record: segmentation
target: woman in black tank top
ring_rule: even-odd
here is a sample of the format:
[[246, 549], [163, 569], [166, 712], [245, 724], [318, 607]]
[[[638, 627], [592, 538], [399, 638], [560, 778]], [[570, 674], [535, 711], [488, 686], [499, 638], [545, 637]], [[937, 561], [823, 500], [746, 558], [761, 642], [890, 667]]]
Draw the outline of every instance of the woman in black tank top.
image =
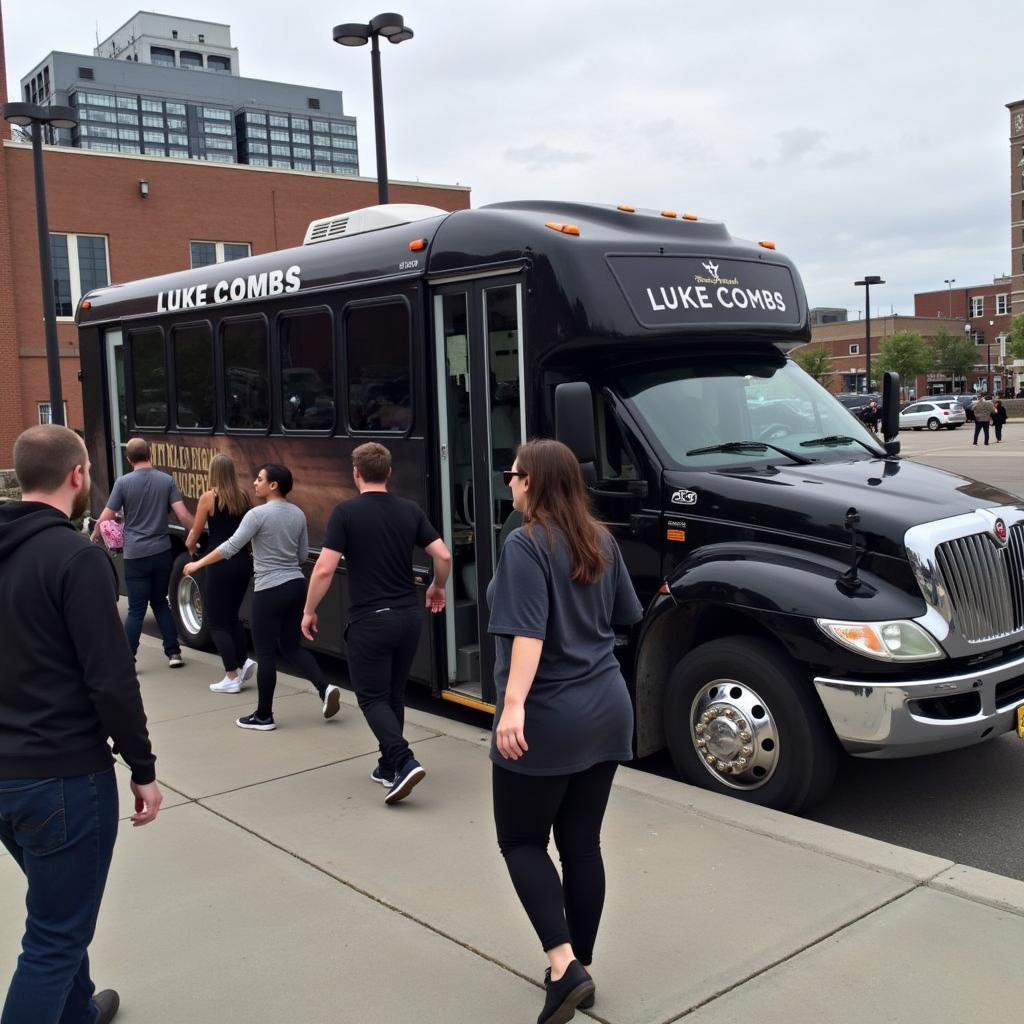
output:
[[[257, 667], [256, 662], [246, 657], [245, 635], [238, 614], [252, 576], [251, 556], [246, 552], [236, 557], [207, 567], [202, 571], [203, 609], [210, 626], [211, 635], [224, 664], [225, 674], [223, 679], [209, 686], [213, 692], [236, 693], [252, 679]], [[209, 473], [209, 489], [199, 498], [194, 523], [186, 542], [191, 554], [195, 554], [204, 526], [208, 528], [208, 537], [203, 546], [212, 551], [233, 535], [250, 506], [249, 499], [238, 483], [233, 463], [227, 455], [217, 454], [211, 462]]]

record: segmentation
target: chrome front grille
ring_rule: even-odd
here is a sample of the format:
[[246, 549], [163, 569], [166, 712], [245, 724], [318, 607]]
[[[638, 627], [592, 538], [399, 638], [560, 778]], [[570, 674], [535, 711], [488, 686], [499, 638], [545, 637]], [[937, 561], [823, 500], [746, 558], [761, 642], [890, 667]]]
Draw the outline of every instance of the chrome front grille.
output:
[[1024, 524], [1015, 524], [1009, 530], [1006, 544], [1002, 545], [989, 533], [977, 533], [949, 540], [938, 545], [935, 552], [936, 560], [960, 633], [968, 642], [977, 643], [1010, 635], [1024, 628]]

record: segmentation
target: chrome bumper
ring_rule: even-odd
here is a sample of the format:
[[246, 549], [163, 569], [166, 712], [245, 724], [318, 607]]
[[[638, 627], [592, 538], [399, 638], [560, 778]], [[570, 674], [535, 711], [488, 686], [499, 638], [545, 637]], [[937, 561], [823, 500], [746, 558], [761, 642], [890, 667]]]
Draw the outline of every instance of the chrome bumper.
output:
[[[844, 749], [853, 755], [872, 758], [896, 758], [940, 752], [970, 745], [1015, 728], [1017, 707], [1024, 704], [1024, 692], [997, 706], [996, 687], [1000, 683], [1024, 677], [1024, 656], [1001, 664], [987, 666], [975, 673], [936, 678], [925, 681], [854, 682], [826, 677], [815, 677], [814, 684], [827, 714]], [[953, 697], [976, 692], [980, 697], [980, 712], [965, 718], [933, 718], [917, 713], [910, 702]]]

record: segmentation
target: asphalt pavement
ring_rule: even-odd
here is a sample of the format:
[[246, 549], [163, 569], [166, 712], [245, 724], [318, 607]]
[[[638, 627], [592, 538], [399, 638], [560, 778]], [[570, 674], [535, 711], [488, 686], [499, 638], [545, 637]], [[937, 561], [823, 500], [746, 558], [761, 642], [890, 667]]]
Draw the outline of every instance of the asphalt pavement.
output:
[[[376, 762], [375, 743], [347, 692], [338, 718], [325, 722], [309, 685], [283, 675], [276, 703], [277, 731], [259, 734], [235, 728], [234, 718], [251, 710], [255, 694], [214, 695], [207, 686], [221, 675], [216, 657], [191, 651], [183, 669], [169, 670], [156, 640], [145, 636], [140, 653], [140, 678], [167, 803], [154, 824], [134, 830], [123, 821], [91, 958], [95, 980], [122, 993], [121, 1024], [481, 1024], [529, 1024], [538, 1016], [545, 959], [512, 890], [492, 834], [487, 730], [412, 710], [407, 731], [428, 776], [407, 801], [389, 809], [368, 774]], [[609, 891], [595, 960], [596, 1006], [576, 1018], [620, 1024], [723, 1024], [752, 1019], [764, 1024], [893, 1022], [945, 1024], [1014, 1017], [1013, 979], [1024, 938], [1024, 884], [628, 769], [617, 774], [603, 837]], [[0, 855], [0, 975], [14, 966], [23, 915], [23, 880], [11, 857]], [[130, 814], [126, 771], [121, 768], [122, 816]]]

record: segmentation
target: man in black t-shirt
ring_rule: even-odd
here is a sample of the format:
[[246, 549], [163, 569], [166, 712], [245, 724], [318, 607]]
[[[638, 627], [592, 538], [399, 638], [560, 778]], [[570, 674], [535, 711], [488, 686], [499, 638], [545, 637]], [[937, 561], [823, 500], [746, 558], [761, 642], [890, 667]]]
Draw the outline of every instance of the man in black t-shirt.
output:
[[329, 520], [320, 556], [311, 574], [302, 623], [302, 633], [311, 641], [318, 628], [316, 609], [328, 590], [342, 555], [348, 572], [349, 614], [345, 635], [350, 676], [361, 709], [380, 746], [380, 760], [370, 777], [388, 790], [384, 801], [389, 804], [403, 800], [426, 774], [404, 738], [404, 690], [420, 636], [423, 617], [418, 602], [412, 570], [413, 548], [421, 546], [432, 559], [434, 574], [426, 593], [426, 608], [437, 614], [445, 608], [445, 586], [451, 566], [451, 554], [420, 507], [413, 502], [390, 494], [386, 486], [391, 473], [391, 452], [382, 444], [370, 442], [353, 449], [353, 476], [360, 496], [336, 505]]

